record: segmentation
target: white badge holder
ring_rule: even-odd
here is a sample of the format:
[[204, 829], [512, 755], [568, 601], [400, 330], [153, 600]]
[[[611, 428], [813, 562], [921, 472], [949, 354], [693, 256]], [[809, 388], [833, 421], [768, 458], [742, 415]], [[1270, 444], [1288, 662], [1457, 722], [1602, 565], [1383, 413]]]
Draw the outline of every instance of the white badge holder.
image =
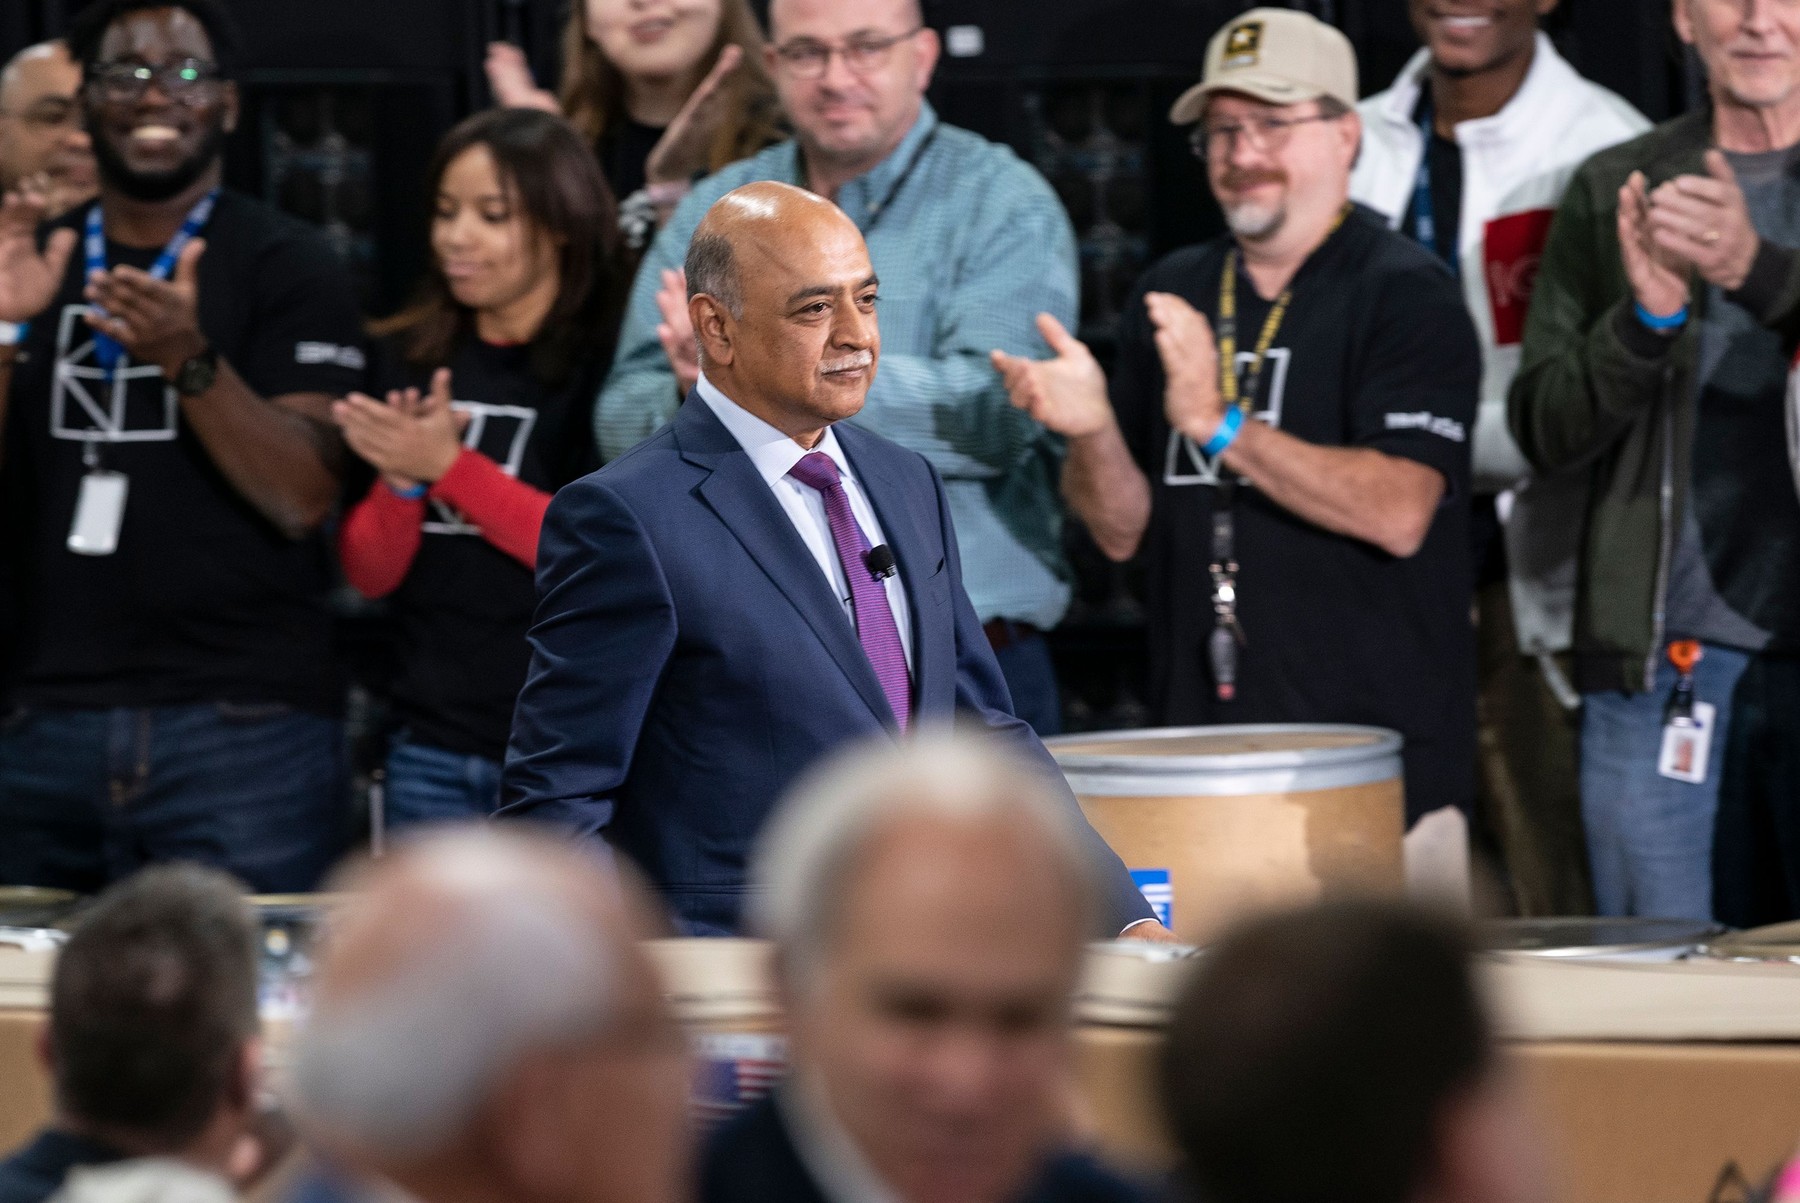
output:
[[90, 439], [85, 444], [83, 457], [87, 470], [81, 481], [73, 519], [67, 541], [67, 548], [72, 553], [93, 556], [110, 555], [116, 553], [128, 492], [128, 477], [121, 472], [100, 468], [97, 445]]

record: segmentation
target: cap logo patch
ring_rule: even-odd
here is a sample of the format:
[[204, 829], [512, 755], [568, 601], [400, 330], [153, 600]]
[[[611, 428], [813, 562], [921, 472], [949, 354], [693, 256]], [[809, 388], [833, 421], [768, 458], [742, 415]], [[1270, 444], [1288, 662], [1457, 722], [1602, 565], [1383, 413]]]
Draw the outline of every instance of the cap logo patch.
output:
[[1263, 31], [1263, 23], [1259, 21], [1241, 23], [1228, 32], [1221, 67], [1231, 69], [1256, 66], [1260, 58], [1260, 47]]

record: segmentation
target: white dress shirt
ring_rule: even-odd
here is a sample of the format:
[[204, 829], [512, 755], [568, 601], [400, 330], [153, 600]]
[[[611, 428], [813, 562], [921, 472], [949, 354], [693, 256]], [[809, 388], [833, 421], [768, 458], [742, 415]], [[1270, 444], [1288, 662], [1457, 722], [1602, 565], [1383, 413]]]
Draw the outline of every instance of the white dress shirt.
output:
[[[855, 619], [850, 587], [839, 558], [821, 493], [787, 474], [809, 451], [790, 437], [730, 400], [702, 374], [696, 383], [699, 396], [745, 450], [830, 583], [853, 627]], [[829, 456], [837, 465], [854, 517], [873, 548], [886, 542], [877, 518], [831, 428], [827, 427], [815, 450]], [[915, 661], [909, 608], [898, 570], [883, 581], [910, 672]]]

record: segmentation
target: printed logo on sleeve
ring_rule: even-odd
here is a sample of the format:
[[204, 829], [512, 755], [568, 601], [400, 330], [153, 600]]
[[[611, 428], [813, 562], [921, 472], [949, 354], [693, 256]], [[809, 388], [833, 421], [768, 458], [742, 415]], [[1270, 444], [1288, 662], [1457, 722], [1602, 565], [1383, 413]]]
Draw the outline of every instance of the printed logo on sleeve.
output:
[[93, 334], [86, 321], [92, 309], [85, 305], [66, 305], [58, 319], [50, 405], [50, 437], [70, 441], [116, 443], [173, 441], [178, 435], [179, 398], [155, 364], [135, 364], [123, 352], [110, 380], [95, 356]]
[[[463, 445], [492, 459], [509, 476], [518, 478], [527, 445], [538, 416], [537, 411], [527, 407], [497, 405], [468, 401], [452, 401], [452, 409], [471, 415], [463, 439]], [[482, 530], [453, 507], [433, 497], [429, 502], [428, 515], [421, 528], [425, 533], [481, 536]]]
[[363, 370], [366, 365], [366, 357], [361, 348], [318, 341], [301, 341], [296, 343], [295, 362], [306, 366], [332, 365], [355, 371]]
[[1391, 412], [1383, 416], [1387, 430], [1420, 430], [1459, 443], [1465, 442], [1467, 437], [1465, 425], [1461, 422], [1424, 411], [1395, 413]]

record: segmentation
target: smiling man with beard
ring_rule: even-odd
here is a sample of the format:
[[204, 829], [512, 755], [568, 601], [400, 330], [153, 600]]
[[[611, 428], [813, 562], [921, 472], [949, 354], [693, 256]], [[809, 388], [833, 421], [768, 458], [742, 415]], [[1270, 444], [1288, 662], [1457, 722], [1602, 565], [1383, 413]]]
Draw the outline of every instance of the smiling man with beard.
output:
[[315, 232], [221, 186], [220, 147], [238, 119], [231, 24], [214, 0], [101, 0], [80, 14], [68, 43], [84, 74], [80, 98], [100, 173], [101, 197], [39, 230], [43, 198], [22, 190], [0, 209], [0, 321], [25, 325], [0, 352], [0, 387], [6, 394], [1, 561], [10, 612], [0, 630], [0, 880], [91, 891], [147, 860], [195, 859], [227, 869], [262, 892], [309, 890], [340, 849], [345, 808], [339, 684], [324, 599], [331, 579], [319, 527], [338, 497], [345, 454], [330, 419], [331, 400], [360, 385], [363, 357], [353, 293], [332, 252]]
[[[503, 815], [552, 822], [581, 835], [598, 835], [639, 861], [689, 935], [732, 934], [741, 923], [748, 851], [778, 795], [819, 758], [850, 742], [963, 720], [993, 730], [1029, 757], [1074, 817], [1078, 806], [1036, 736], [1012, 711], [999, 669], [965, 589], [944, 483], [923, 457], [855, 426], [882, 358], [875, 271], [859, 229], [831, 202], [791, 185], [761, 181], [728, 192], [708, 209], [687, 250], [688, 314], [699, 343], [701, 376], [670, 424], [632, 451], [556, 494], [541, 529], [531, 669], [517, 705], [502, 785]], [[1086, 848], [1105, 884], [1104, 934], [1164, 935], [1118, 857], [1083, 823]]]
[[1209, 43], [1204, 80], [1176, 101], [1170, 120], [1197, 124], [1192, 138], [1232, 232], [1152, 266], [1125, 315], [1112, 390], [1089, 351], [1047, 315], [1039, 323], [1057, 356], [1041, 363], [995, 352], [1015, 403], [1070, 440], [1063, 491], [1110, 557], [1146, 557], [1154, 719], [1162, 724], [1297, 722], [1370, 723], [1403, 733], [1407, 818], [1472, 801], [1475, 716], [1468, 549], [1469, 431], [1474, 419], [1480, 349], [1449, 272], [1418, 246], [1347, 200], [1360, 133], [1354, 52], [1344, 35], [1305, 13], [1259, 8], [1229, 22]]

